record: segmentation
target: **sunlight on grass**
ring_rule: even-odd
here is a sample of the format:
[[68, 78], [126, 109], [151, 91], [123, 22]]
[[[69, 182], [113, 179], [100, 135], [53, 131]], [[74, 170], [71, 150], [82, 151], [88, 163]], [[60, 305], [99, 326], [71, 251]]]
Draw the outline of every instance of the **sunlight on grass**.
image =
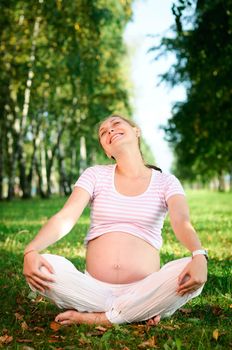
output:
[[[1, 265], [0, 286], [1, 290], [0, 299], [1, 304], [0, 313], [1, 320], [0, 337], [9, 337], [10, 341], [7, 345], [7, 349], [24, 349], [24, 343], [32, 349], [61, 349], [110, 350], [125, 349], [129, 350], [146, 349], [192, 349], [200, 350], [223, 349], [228, 350], [232, 345], [231, 329], [232, 309], [232, 261], [231, 256], [232, 236], [231, 232], [232, 226], [231, 210], [232, 206], [232, 194], [201, 191], [186, 191], [190, 207], [192, 222], [201, 239], [203, 246], [209, 250], [209, 277], [201, 296], [191, 301], [181, 310], [177, 312], [169, 319], [162, 320], [158, 327], [154, 328], [147, 327], [144, 323], [128, 325], [116, 325], [109, 329], [100, 330], [93, 326], [84, 325], [69, 327], [63, 327], [55, 332], [48, 326], [58, 312], [55, 306], [41, 298], [31, 295], [22, 275], [22, 269], [23, 251], [26, 245], [36, 234], [43, 223], [60, 209], [65, 202], [65, 198], [55, 198], [48, 200], [37, 200], [5, 202], [0, 203], [1, 222], [0, 227], [0, 247]], [[73, 262], [82, 272], [85, 268], [85, 249], [83, 245], [84, 239], [89, 227], [89, 209], [87, 208], [78, 223], [67, 236], [46, 250], [46, 252], [65, 256]], [[170, 227], [168, 218], [164, 226], [163, 233], [164, 245], [161, 251], [161, 260], [162, 264], [170, 260], [190, 255], [188, 251], [178, 243]]]

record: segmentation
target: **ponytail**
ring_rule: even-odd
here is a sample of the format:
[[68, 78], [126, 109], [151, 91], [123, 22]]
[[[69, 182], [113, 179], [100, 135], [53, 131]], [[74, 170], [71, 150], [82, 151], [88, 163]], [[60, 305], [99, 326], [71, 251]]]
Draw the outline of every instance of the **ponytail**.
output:
[[145, 165], [146, 167], [152, 169], [153, 169], [162, 173], [162, 172], [161, 168], [158, 167], [154, 165], [146, 164]]

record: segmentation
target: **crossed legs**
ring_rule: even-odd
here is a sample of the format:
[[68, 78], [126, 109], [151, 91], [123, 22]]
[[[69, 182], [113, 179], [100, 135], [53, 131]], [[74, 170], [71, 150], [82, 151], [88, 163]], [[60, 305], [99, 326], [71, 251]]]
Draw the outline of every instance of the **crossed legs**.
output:
[[51, 288], [43, 294], [54, 302], [58, 307], [68, 310], [57, 315], [55, 320], [63, 324], [80, 323], [109, 325], [113, 323], [128, 323], [149, 320], [148, 324], [154, 325], [158, 323], [161, 318], [170, 316], [179, 308], [189, 300], [200, 294], [203, 287], [192, 293], [187, 295], [181, 296], [176, 293], [177, 281], [178, 276], [189, 261], [189, 257], [173, 261], [163, 266], [161, 270], [152, 274], [140, 281], [124, 285], [115, 285], [106, 283], [99, 281], [88, 275], [84, 274], [77, 270], [73, 264], [65, 258], [55, 255], [45, 254], [44, 256], [54, 268], [56, 282], [51, 284]]

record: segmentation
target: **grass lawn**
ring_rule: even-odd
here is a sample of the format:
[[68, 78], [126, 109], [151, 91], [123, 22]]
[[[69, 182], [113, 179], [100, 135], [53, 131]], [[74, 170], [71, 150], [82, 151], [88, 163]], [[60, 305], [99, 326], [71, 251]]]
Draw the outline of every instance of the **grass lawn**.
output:
[[[209, 274], [208, 281], [201, 296], [188, 303], [170, 319], [162, 320], [156, 328], [148, 327], [145, 323], [126, 325], [116, 325], [110, 328], [82, 325], [57, 327], [52, 321], [59, 310], [53, 305], [31, 292], [25, 283], [22, 273], [23, 250], [26, 245], [38, 231], [42, 224], [61, 207], [65, 200], [64, 198], [55, 198], [47, 200], [38, 199], [23, 201], [4, 202], [0, 203], [0, 267], [0, 348], [31, 350], [36, 349], [95, 349], [99, 350], [118, 349], [126, 350], [139, 349], [205, 349], [232, 349], [232, 276], [231, 272], [232, 262], [231, 256], [232, 248], [232, 193], [198, 192], [188, 192], [192, 221], [199, 234], [203, 244], [209, 251]], [[79, 222], [69, 235], [51, 247], [46, 251], [66, 256], [80, 269], [84, 270], [85, 265], [84, 258], [85, 253], [82, 243], [89, 224], [87, 209]], [[164, 245], [161, 251], [161, 257], [162, 263], [187, 255], [187, 251], [178, 244], [167, 220], [163, 229]]]

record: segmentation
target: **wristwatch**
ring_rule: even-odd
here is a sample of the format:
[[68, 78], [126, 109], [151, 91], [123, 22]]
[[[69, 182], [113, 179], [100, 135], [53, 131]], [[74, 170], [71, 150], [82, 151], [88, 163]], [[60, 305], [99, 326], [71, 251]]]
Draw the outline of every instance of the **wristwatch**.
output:
[[204, 255], [207, 261], [208, 259], [208, 254], [207, 250], [201, 249], [197, 250], [196, 250], [192, 252], [192, 257], [196, 256], [197, 255]]

